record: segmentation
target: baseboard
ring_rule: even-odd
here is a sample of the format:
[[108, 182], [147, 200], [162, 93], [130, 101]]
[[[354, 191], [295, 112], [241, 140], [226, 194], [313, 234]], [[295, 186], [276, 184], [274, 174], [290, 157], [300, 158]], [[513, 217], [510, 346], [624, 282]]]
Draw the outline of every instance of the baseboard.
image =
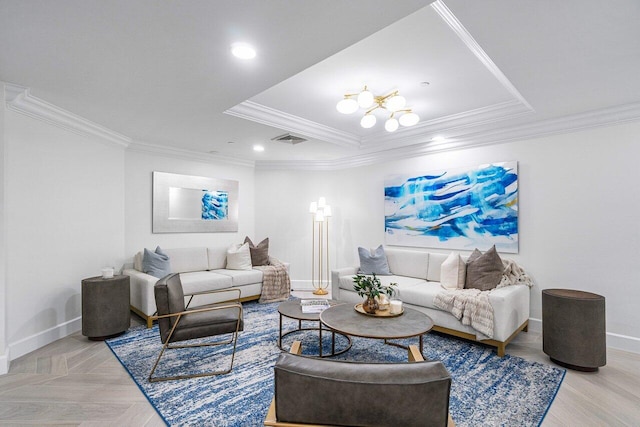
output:
[[14, 343], [9, 344], [9, 352], [11, 355], [11, 360], [16, 359], [22, 356], [45, 346], [57, 340], [65, 337], [81, 330], [81, 317], [78, 317], [49, 329], [22, 339]]
[[10, 362], [9, 355], [9, 349], [7, 348], [5, 353], [1, 355], [0, 356], [0, 375], [3, 375], [8, 373], [9, 367], [9, 360]]
[[607, 347], [635, 353], [640, 354], [640, 338], [633, 337], [617, 334], [611, 333], [607, 333]]
[[[617, 349], [634, 353], [640, 354], [640, 338], [607, 332], [606, 335], [606, 342], [607, 348]], [[529, 331], [534, 332], [542, 333], [542, 323], [541, 319], [537, 319], [529, 318]]]

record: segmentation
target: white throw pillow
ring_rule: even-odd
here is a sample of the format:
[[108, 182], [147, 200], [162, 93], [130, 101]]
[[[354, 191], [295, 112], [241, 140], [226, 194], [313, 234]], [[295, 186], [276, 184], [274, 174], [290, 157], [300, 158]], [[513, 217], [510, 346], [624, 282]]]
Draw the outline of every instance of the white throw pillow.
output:
[[251, 270], [252, 268], [250, 249], [248, 243], [240, 244], [232, 245], [227, 251], [227, 263], [226, 268], [232, 270]]
[[465, 285], [466, 271], [466, 264], [460, 255], [452, 252], [442, 264], [441, 267], [441, 287], [448, 289], [463, 289]]

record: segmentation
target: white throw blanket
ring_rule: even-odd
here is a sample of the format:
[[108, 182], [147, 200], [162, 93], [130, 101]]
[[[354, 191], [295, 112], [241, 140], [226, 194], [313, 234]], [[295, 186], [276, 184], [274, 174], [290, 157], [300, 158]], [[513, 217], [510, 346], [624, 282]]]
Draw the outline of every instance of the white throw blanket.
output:
[[261, 295], [259, 301], [261, 303], [284, 301], [288, 299], [290, 295], [290, 278], [286, 266], [276, 259], [271, 257], [270, 258], [270, 265], [264, 266], [257, 266], [253, 268], [263, 271], [263, 275]]
[[[470, 326], [477, 331], [476, 338], [479, 340], [493, 338], [494, 332], [494, 312], [489, 300], [489, 295], [492, 290], [485, 291], [481, 291], [477, 289], [466, 289], [446, 290], [444, 289], [434, 297], [434, 306], [442, 310], [449, 312], [464, 325]], [[524, 271], [521, 267], [511, 260], [502, 260], [505, 267], [502, 278], [496, 289], [518, 284], [523, 284], [530, 287], [534, 286], [532, 280]]]
[[534, 285], [531, 279], [520, 266], [511, 260], [503, 260], [503, 264], [505, 268], [503, 274], [501, 281], [496, 288], [500, 288], [512, 285], [520, 284], [524, 284], [530, 288]]
[[459, 320], [464, 325], [469, 325], [478, 332], [477, 339], [482, 339], [493, 338], [494, 326], [494, 322], [493, 309], [489, 301], [489, 291], [481, 291], [477, 289], [469, 289], [443, 290], [434, 297], [434, 306], [450, 313]]

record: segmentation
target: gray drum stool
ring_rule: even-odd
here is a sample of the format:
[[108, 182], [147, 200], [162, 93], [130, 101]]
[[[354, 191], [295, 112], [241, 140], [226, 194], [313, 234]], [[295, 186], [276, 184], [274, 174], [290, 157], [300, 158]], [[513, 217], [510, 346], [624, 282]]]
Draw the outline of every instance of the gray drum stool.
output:
[[130, 285], [129, 276], [119, 275], [112, 278], [105, 279], [99, 276], [82, 280], [82, 334], [92, 340], [103, 340], [120, 334], [128, 329], [130, 325]]
[[542, 295], [543, 351], [556, 363], [567, 368], [584, 371], [595, 371], [606, 364], [605, 298], [599, 295], [583, 291], [564, 289], [544, 289]]

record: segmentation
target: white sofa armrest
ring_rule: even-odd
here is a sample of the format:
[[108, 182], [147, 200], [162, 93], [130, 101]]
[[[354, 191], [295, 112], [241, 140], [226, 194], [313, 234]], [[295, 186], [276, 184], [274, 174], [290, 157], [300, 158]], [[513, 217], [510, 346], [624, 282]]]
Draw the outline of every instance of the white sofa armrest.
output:
[[132, 269], [125, 269], [122, 273], [130, 277], [130, 305], [137, 309], [142, 313], [148, 316], [152, 316], [156, 311], [154, 291], [154, 286], [159, 279], [148, 274]]
[[530, 297], [530, 289], [525, 285], [514, 285], [492, 290], [489, 294], [489, 299], [494, 311], [494, 338], [500, 341], [504, 341], [509, 338], [514, 331], [529, 319]]
[[359, 265], [354, 267], [346, 267], [334, 270], [331, 271], [331, 288], [332, 292], [331, 295], [333, 299], [337, 299], [339, 295], [339, 286], [340, 280], [338, 279], [342, 276], [348, 275], [352, 276], [356, 275], [359, 269]]

